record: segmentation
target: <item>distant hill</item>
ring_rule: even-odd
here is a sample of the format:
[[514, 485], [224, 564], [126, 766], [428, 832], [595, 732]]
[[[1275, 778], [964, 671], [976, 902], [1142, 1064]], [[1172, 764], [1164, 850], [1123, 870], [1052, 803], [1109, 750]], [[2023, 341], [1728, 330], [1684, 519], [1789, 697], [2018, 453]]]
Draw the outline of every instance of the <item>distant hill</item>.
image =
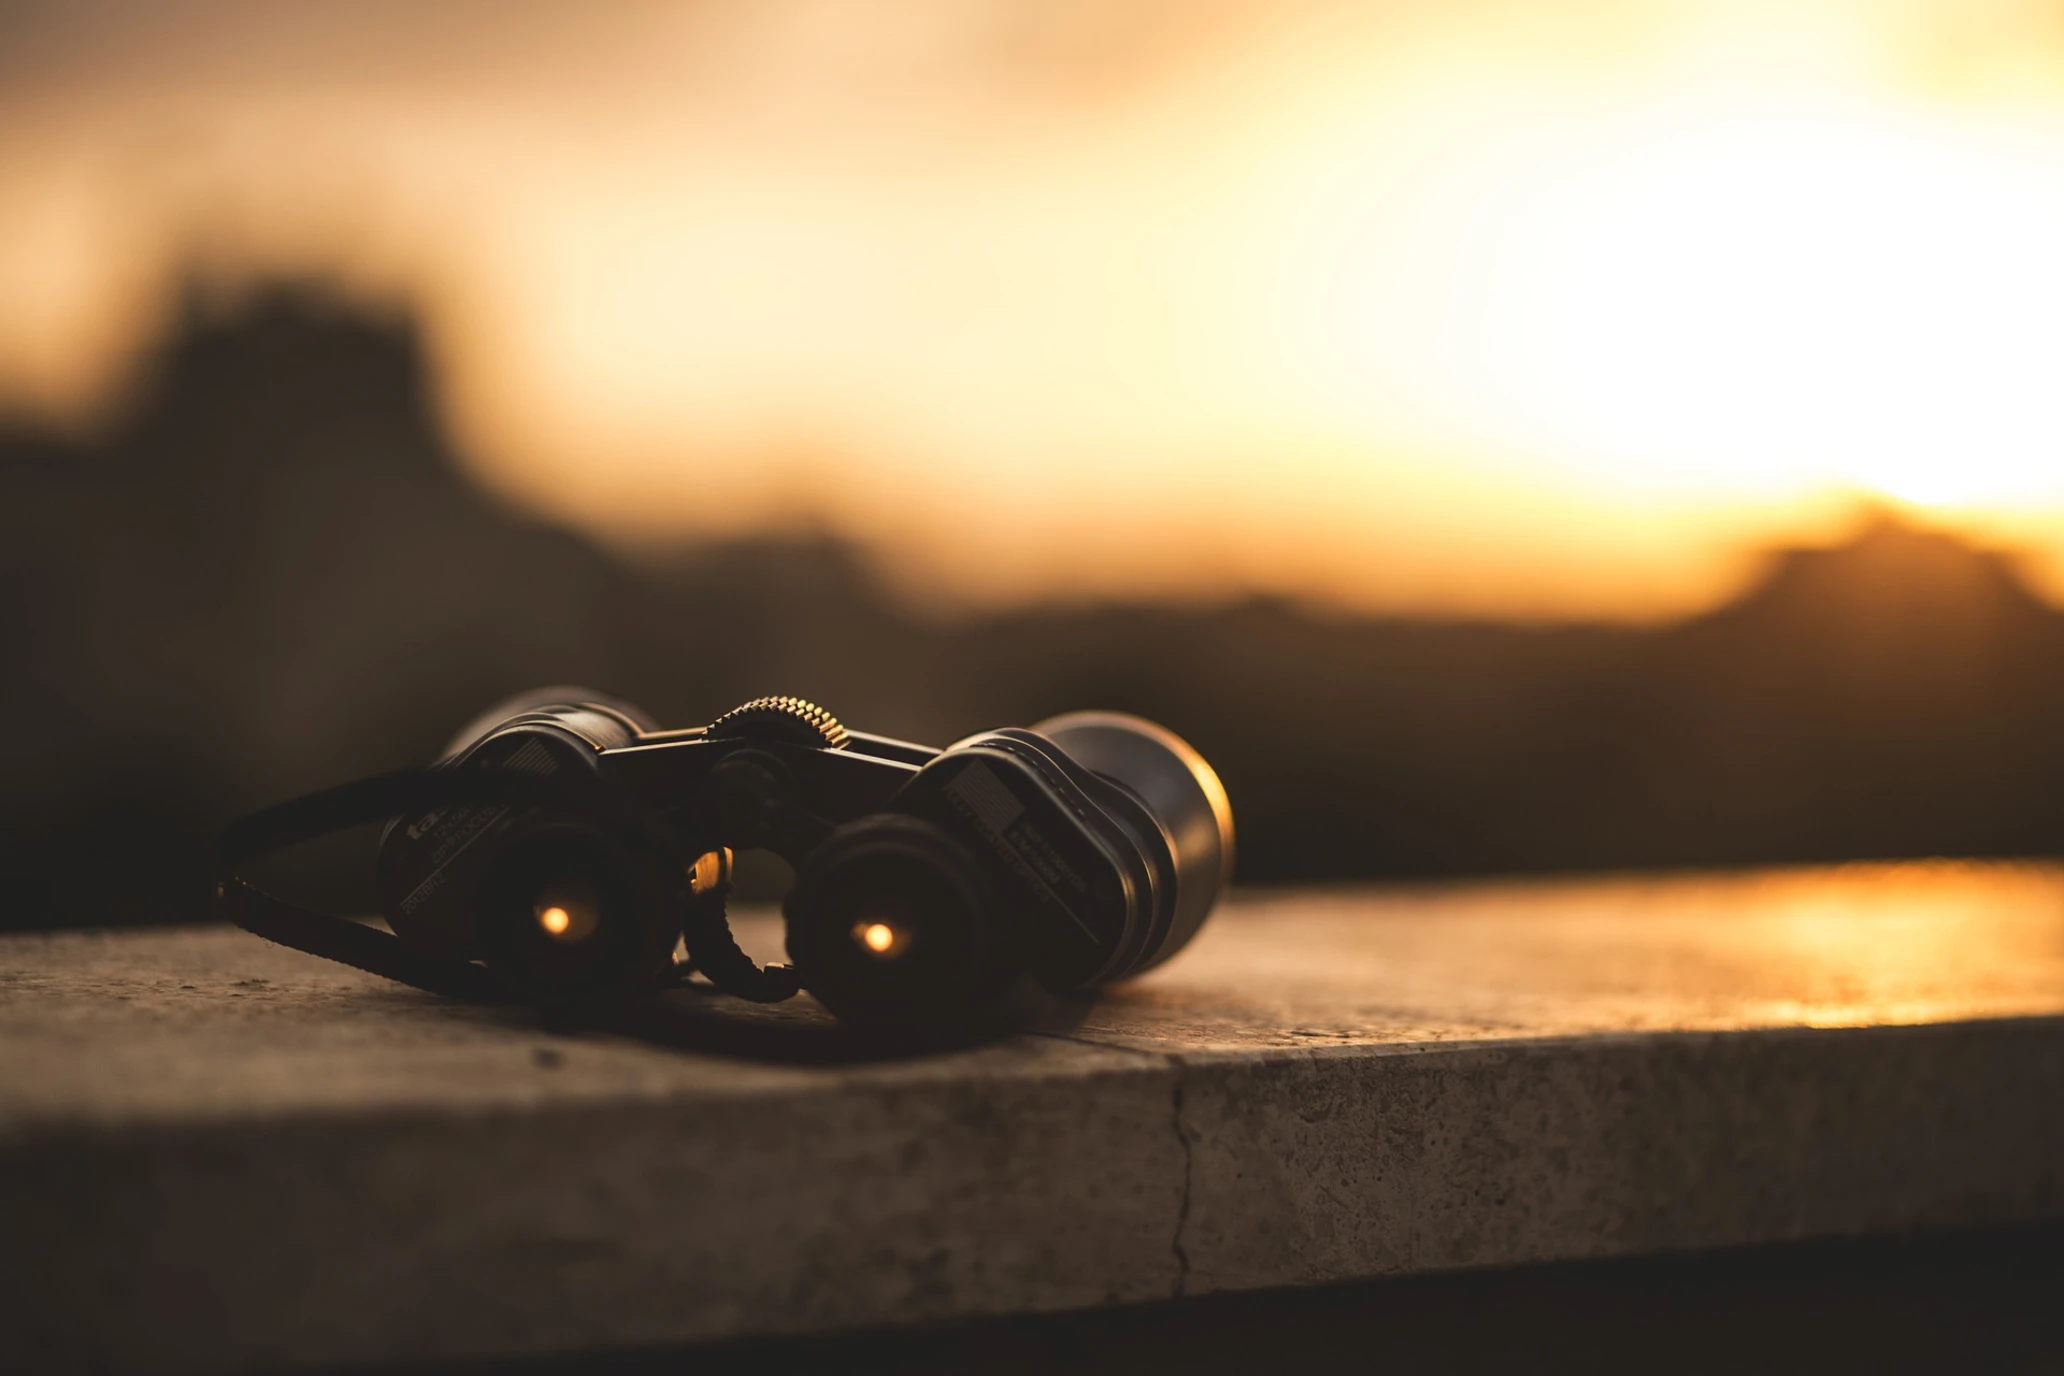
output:
[[1999, 557], [1883, 519], [1842, 549], [1777, 551], [1756, 588], [1719, 612], [1661, 630], [1520, 628], [1363, 619], [1265, 601], [1204, 611], [1145, 606], [1029, 611], [947, 628], [904, 611], [851, 549], [820, 539], [694, 545], [657, 564], [627, 565], [576, 534], [503, 509], [463, 478], [427, 393], [425, 361], [412, 322], [357, 314], [309, 290], [279, 288], [224, 314], [190, 307], [117, 423], [85, 447], [22, 431], [0, 435], [0, 623], [10, 653], [0, 693], [0, 873], [14, 899], [0, 925], [150, 920], [198, 913], [205, 838], [235, 812], [285, 794], [433, 755], [453, 726], [499, 695], [541, 682], [589, 682], [687, 725], [762, 691], [797, 691], [867, 728], [935, 741], [1076, 706], [1122, 707], [1169, 722], [1219, 765], [1237, 807], [1243, 879], [1257, 881], [2048, 850], [2064, 832], [2054, 798], [2064, 766], [2064, 618], [2033, 598]]

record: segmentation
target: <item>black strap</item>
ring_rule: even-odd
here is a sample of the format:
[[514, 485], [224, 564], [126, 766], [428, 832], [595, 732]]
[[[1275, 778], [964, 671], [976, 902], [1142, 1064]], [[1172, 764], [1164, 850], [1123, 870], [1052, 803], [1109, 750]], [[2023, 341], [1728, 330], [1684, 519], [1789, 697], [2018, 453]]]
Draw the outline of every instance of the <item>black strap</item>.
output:
[[270, 941], [431, 992], [475, 1001], [518, 1002], [518, 995], [499, 977], [480, 965], [430, 956], [411, 948], [390, 932], [347, 918], [305, 907], [261, 890], [237, 874], [250, 859], [352, 827], [435, 806], [468, 801], [518, 803], [541, 791], [534, 782], [480, 771], [417, 769], [383, 774], [341, 785], [260, 810], [230, 825], [218, 839], [215, 852], [218, 903], [225, 916], [241, 928]]
[[510, 1002], [517, 998], [504, 981], [483, 966], [428, 956], [405, 945], [391, 933], [363, 923], [298, 905], [272, 895], [233, 875], [222, 880], [217, 890], [220, 907], [227, 918], [243, 929], [272, 942], [440, 995], [481, 1002]]
[[784, 964], [757, 965], [738, 945], [726, 915], [730, 883], [691, 898], [684, 919], [684, 939], [696, 965], [718, 989], [751, 1002], [770, 1003], [785, 1001], [799, 992], [800, 984], [794, 967]]
[[[237, 873], [248, 860], [353, 827], [443, 806], [477, 802], [514, 806], [568, 800], [562, 791], [533, 776], [497, 771], [437, 767], [387, 773], [344, 784], [265, 808], [228, 826], [218, 839], [215, 853], [218, 904], [230, 922], [266, 940], [434, 993], [482, 1002], [524, 1002], [522, 993], [483, 965], [432, 956], [410, 947], [392, 933], [352, 919], [305, 907], [259, 889]], [[728, 883], [691, 899], [684, 917], [684, 937], [694, 962], [718, 988], [753, 1002], [779, 1002], [798, 991], [796, 972], [787, 965], [756, 966], [739, 948], [727, 922]], [[670, 840], [652, 820], [612, 810], [612, 821], [672, 850]], [[676, 967], [683, 977], [691, 966]]]

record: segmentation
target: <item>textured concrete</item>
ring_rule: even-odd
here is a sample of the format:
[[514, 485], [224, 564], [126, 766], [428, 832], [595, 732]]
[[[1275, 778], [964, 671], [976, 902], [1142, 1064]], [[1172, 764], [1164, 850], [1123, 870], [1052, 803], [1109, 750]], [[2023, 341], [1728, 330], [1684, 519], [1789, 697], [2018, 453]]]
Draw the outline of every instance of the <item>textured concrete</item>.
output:
[[11, 937], [0, 946], [0, 1368], [228, 1369], [541, 1353], [1060, 1309], [1399, 1273], [2064, 1218], [2064, 872], [2028, 867], [1935, 865], [1248, 897], [1214, 919], [1194, 949], [1163, 970], [1011, 1041], [950, 1053], [868, 1062], [807, 1003], [756, 1010], [686, 991], [613, 1031], [547, 1031], [521, 1011], [455, 1006], [223, 930]]

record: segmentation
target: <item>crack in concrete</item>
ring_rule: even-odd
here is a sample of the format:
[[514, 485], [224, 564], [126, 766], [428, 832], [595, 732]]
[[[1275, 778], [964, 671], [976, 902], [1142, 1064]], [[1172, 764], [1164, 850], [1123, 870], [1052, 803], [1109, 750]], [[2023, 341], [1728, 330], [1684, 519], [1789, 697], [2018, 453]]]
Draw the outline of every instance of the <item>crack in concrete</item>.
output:
[[1191, 1208], [1194, 1179], [1194, 1143], [1184, 1121], [1184, 1082], [1186, 1066], [1180, 1055], [1170, 1055], [1168, 1059], [1174, 1072], [1172, 1080], [1172, 1125], [1181, 1149], [1183, 1166], [1182, 1186], [1171, 1246], [1176, 1268], [1171, 1298], [1184, 1298], [1192, 1265], [1183, 1239]]
[[1151, 1052], [1128, 1047], [1113, 1046], [1073, 1031], [1062, 1032], [1027, 1029], [1028, 1034], [1106, 1051], [1119, 1051], [1160, 1060], [1171, 1070], [1171, 1123], [1182, 1155], [1182, 1183], [1171, 1243], [1171, 1250], [1176, 1270], [1170, 1297], [1179, 1299], [1185, 1296], [1191, 1272], [1191, 1262], [1184, 1239], [1191, 1209], [1194, 1181], [1194, 1141], [1185, 1121], [1184, 1081], [1188, 1070], [1187, 1062], [1180, 1054]]

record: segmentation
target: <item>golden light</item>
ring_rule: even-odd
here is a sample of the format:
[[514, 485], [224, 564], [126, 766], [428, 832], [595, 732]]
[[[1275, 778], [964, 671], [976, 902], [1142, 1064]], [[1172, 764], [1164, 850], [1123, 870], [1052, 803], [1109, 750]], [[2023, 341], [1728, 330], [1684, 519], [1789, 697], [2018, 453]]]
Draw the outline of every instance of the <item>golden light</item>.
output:
[[2052, 399], [2064, 349], [2064, 184], [2051, 170], [2055, 153], [2011, 152], [1953, 124], [1862, 109], [1783, 112], [1683, 131], [1566, 193], [1564, 204], [1544, 208], [1537, 277], [1515, 292], [1515, 348], [1545, 426], [1594, 452], [1615, 481], [1719, 493], [1750, 488], [1776, 497], [1815, 487], [1851, 485], [1920, 504], [2026, 503], [2064, 498], [2064, 413]]
[[2054, 378], [2064, 374], [2063, 112], [2008, 124], [1867, 90], [1745, 96], [1731, 88], [1725, 99], [1631, 95], [1604, 113], [1539, 93], [1520, 110], [1491, 89], [1440, 135], [1448, 165], [1400, 201], [1413, 176], [1394, 109], [1343, 122], [1285, 189], [1284, 258], [1269, 341], [1287, 397], [1372, 440], [1497, 454], [1615, 502], [1786, 501], [1856, 489], [1930, 506], [2064, 504], [2064, 409], [2054, 405]]
[[899, 947], [900, 937], [896, 929], [888, 923], [877, 921], [864, 921], [854, 927], [855, 940], [873, 954], [887, 956]]
[[704, 894], [730, 882], [734, 856], [728, 848], [701, 853], [689, 868], [688, 876], [691, 893]]
[[600, 897], [587, 885], [569, 881], [559, 881], [548, 886], [537, 895], [533, 907], [533, 915], [539, 929], [553, 941], [566, 944], [578, 943], [593, 935], [600, 922]]
[[[339, 51], [321, 18], [241, 40], [231, 6], [204, 40], [227, 66], [189, 89], [181, 60], [88, 28], [0, 103], [0, 408], [88, 414], [158, 323], [164, 280], [183, 261], [326, 279], [422, 313], [442, 403], [471, 469], [506, 499], [626, 542], [810, 524], [861, 541], [913, 595], [977, 604], [1049, 597], [1288, 592], [1406, 613], [1655, 618], [1711, 606], [1738, 587], [1738, 555], [1765, 542], [1833, 539], [1857, 492], [1938, 508], [1931, 519], [2047, 545], [2064, 590], [2064, 243], [2064, 35], [2032, 6], [1969, 0], [1675, 0], [1379, 6], [1089, 6], [1133, 19], [1034, 26], [1004, 45], [962, 0], [873, 9], [719, 0], [682, 22], [663, 7], [511, 30], [512, 66], [440, 69], [406, 19]], [[286, 50], [325, 96], [278, 99]]]

